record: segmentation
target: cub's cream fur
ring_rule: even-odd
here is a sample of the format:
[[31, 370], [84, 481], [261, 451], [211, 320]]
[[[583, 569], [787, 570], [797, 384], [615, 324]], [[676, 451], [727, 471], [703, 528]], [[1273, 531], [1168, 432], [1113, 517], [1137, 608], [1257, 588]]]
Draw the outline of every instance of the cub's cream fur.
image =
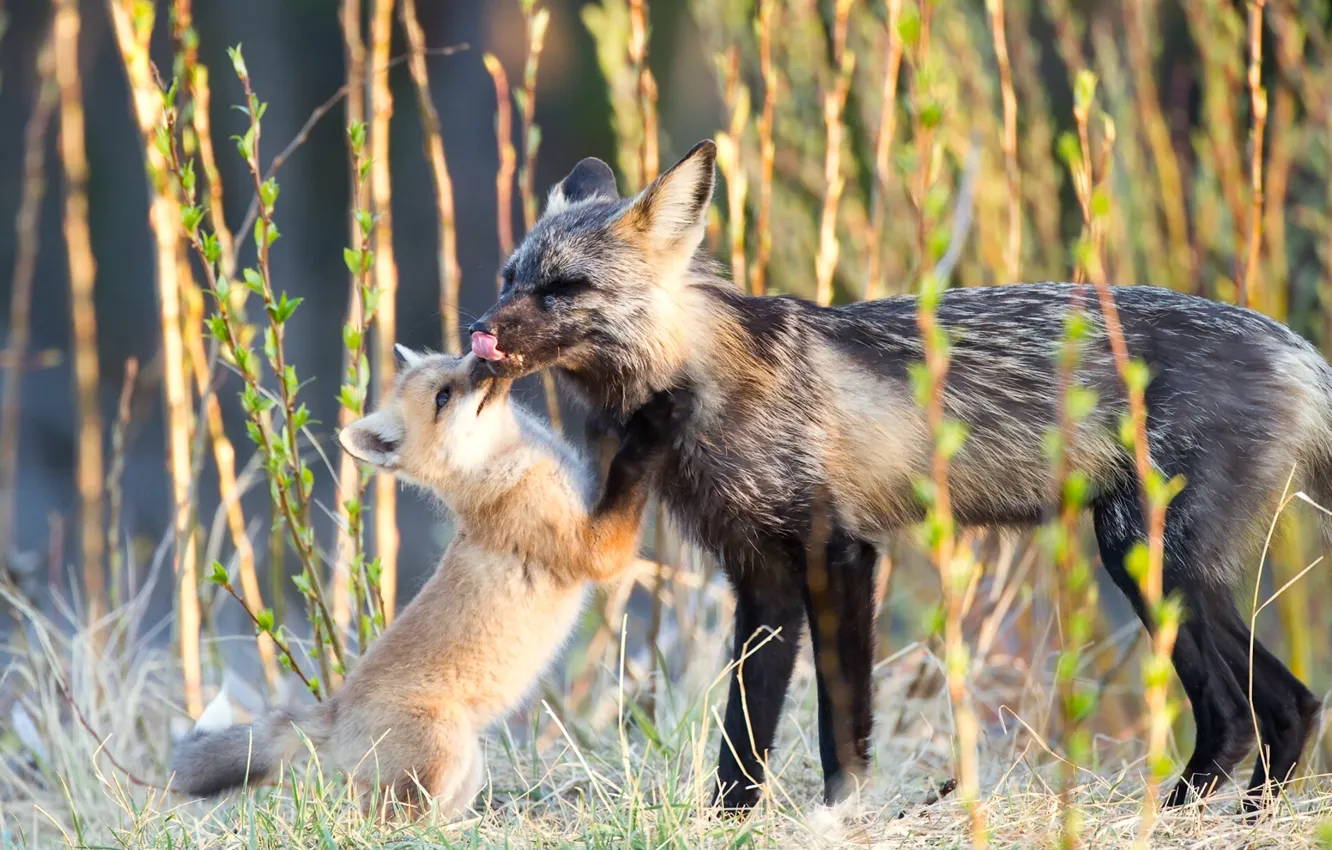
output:
[[208, 795], [268, 776], [279, 764], [306, 753], [300, 732], [313, 744], [324, 768], [342, 771], [363, 791], [375, 785], [419, 815], [426, 794], [445, 816], [468, 806], [482, 786], [484, 765], [479, 739], [485, 728], [519, 703], [565, 643], [586, 594], [587, 582], [610, 580], [630, 562], [635, 550], [644, 497], [641, 483], [631, 479], [623, 492], [591, 508], [595, 487], [589, 465], [531, 414], [508, 400], [509, 381], [482, 373], [474, 358], [415, 353], [398, 347], [404, 367], [386, 404], [340, 433], [342, 448], [361, 460], [435, 493], [458, 519], [457, 531], [434, 574], [326, 701], [312, 707], [277, 710], [249, 725], [197, 729], [177, 745], [173, 761], [173, 787], [191, 794]]

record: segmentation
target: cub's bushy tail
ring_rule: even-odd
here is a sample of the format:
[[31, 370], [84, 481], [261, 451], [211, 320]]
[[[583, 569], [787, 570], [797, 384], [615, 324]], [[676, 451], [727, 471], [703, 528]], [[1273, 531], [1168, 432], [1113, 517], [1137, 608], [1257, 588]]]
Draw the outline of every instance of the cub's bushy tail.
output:
[[266, 779], [284, 759], [290, 759], [304, 748], [301, 732], [317, 746], [326, 741], [332, 728], [325, 704], [308, 708], [273, 711], [251, 724], [241, 724], [215, 728], [196, 728], [175, 744], [171, 766], [171, 784], [174, 789], [193, 796], [211, 796], [236, 787]]

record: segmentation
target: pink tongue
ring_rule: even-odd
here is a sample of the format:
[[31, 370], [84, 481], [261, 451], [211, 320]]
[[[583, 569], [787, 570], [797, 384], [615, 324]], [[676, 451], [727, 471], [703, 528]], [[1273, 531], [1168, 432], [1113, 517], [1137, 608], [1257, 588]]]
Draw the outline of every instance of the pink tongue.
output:
[[473, 332], [471, 336], [472, 350], [479, 358], [489, 361], [501, 360], [505, 355], [497, 347], [497, 338], [492, 334], [481, 332]]

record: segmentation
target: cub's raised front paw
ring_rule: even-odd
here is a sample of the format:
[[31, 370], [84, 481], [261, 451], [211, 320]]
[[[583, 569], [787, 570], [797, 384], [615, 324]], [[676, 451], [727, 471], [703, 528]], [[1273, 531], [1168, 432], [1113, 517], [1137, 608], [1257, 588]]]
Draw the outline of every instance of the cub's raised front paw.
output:
[[595, 445], [604, 439], [611, 438], [618, 442], [624, 435], [624, 427], [612, 414], [600, 412], [590, 413], [585, 421], [584, 428], [584, 435], [588, 445]]

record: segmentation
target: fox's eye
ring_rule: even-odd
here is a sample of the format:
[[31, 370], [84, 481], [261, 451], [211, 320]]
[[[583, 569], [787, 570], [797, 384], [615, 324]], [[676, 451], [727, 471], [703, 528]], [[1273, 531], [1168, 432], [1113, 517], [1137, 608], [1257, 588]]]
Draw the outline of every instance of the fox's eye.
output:
[[438, 391], [435, 398], [436, 408], [436, 414], [443, 409], [450, 399], [452, 390], [450, 386], [445, 386]]
[[540, 294], [545, 297], [571, 297], [591, 289], [592, 285], [585, 277], [573, 276], [559, 277], [543, 281], [539, 289]]

